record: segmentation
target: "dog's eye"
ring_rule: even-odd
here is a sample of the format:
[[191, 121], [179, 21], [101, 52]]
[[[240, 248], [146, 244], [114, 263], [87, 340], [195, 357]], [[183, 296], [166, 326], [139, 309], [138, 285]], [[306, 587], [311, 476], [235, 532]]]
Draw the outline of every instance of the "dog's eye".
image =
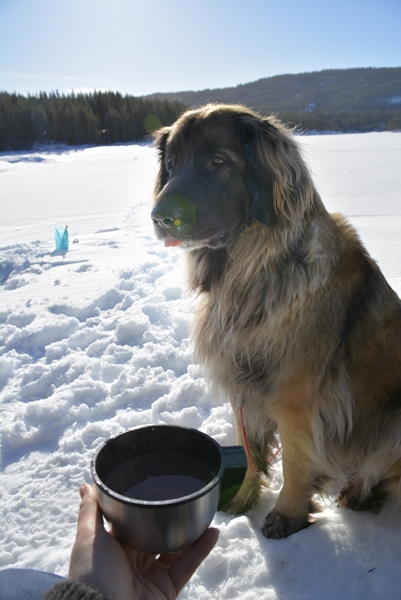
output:
[[221, 157], [217, 156], [215, 156], [212, 161], [212, 165], [215, 166], [216, 166], [220, 165], [224, 163], [224, 161]]
[[170, 171], [174, 168], [175, 164], [172, 160], [168, 160], [166, 164], [166, 167], [168, 171]]

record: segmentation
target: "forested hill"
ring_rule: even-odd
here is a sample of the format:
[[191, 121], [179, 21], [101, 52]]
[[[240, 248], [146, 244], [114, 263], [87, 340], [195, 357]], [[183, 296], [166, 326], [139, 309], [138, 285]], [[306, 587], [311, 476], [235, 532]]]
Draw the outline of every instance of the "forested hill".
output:
[[130, 142], [143, 140], [150, 132], [162, 125], [171, 125], [186, 107], [175, 101], [139, 98], [131, 96], [123, 96], [119, 93], [111, 92], [96, 92], [89, 94], [77, 94], [61, 95], [57, 92], [25, 96], [14, 93], [0, 92], [0, 150], [12, 150], [29, 149], [36, 143], [44, 144], [57, 143], [72, 145], [99, 144], [110, 144], [120, 142]]
[[361, 68], [341, 70], [327, 70], [316, 72], [283, 75], [267, 78], [230, 88], [210, 89], [194, 92], [189, 91], [153, 94], [145, 98], [176, 100], [188, 106], [196, 106], [209, 102], [242, 103], [264, 114], [277, 113], [284, 122], [292, 122], [304, 129], [343, 131], [364, 131], [401, 129], [401, 67], [395, 68]]
[[401, 67], [336, 70], [331, 70], [293, 75], [281, 75], [234, 87], [195, 92], [163, 93], [140, 97], [135, 97], [114, 92], [96, 92], [89, 94], [79, 94], [61, 95], [57, 92], [24, 96], [16, 93], [0, 92], [0, 150], [17, 150], [30, 148], [36, 143], [61, 143], [74, 145], [95, 144], [105, 144], [143, 140], [151, 131], [162, 125], [170, 125], [188, 106], [198, 106], [207, 102], [242, 103], [264, 114], [277, 113], [282, 121], [296, 126], [302, 131], [324, 131], [357, 132], [401, 129]]

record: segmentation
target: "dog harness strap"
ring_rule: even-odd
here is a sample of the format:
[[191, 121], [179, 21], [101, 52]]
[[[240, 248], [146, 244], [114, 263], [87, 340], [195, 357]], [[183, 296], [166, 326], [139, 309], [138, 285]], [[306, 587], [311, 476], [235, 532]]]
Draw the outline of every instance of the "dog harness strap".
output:
[[244, 442], [244, 445], [246, 454], [248, 461], [249, 466], [253, 473], [258, 474], [262, 473], [261, 472], [261, 471], [256, 470], [253, 466], [252, 460], [250, 454], [249, 448], [247, 440], [246, 432], [244, 424], [243, 415], [243, 407], [241, 406], [239, 407], [240, 415], [241, 425]]
[[254, 474], [259, 474], [262, 472], [255, 469], [253, 465], [248, 444], [246, 432], [244, 423], [243, 414], [243, 398], [238, 389], [237, 391], [237, 405], [239, 408], [241, 427], [244, 443], [244, 447], [246, 454], [248, 462], [250, 468]]

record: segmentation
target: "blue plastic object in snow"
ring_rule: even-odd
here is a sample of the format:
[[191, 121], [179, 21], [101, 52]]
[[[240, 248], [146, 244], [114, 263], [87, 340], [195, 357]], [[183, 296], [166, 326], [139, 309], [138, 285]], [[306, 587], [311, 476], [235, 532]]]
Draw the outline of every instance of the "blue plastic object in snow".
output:
[[54, 230], [56, 249], [57, 251], [62, 250], [68, 250], [68, 226], [64, 226], [66, 227], [55, 227]]

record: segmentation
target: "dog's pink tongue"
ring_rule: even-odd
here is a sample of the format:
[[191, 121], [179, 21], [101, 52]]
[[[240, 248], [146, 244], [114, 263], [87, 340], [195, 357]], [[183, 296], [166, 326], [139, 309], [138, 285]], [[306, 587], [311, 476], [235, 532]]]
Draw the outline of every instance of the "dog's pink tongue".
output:
[[178, 240], [173, 238], [166, 238], [164, 241], [164, 243], [165, 247], [176, 246], [178, 246], [182, 244], [182, 240]]

